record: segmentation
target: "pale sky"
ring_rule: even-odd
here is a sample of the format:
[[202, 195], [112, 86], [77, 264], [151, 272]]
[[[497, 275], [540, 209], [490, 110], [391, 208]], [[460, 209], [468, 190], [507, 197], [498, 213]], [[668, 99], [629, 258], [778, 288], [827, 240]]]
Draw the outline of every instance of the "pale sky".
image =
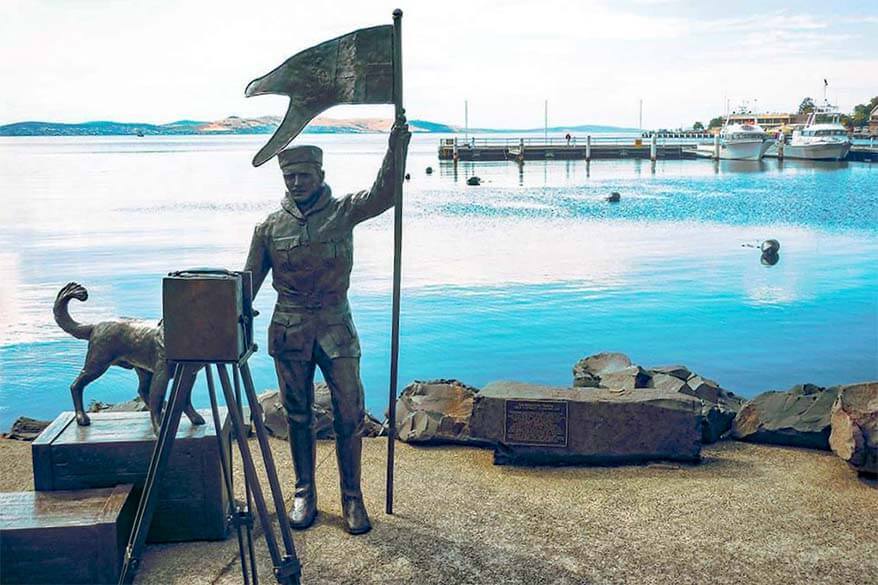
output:
[[[803, 0], [792, 3], [744, 0], [708, 2], [696, 0], [462, 1], [351, 1], [347, 0], [254, 2], [161, 0], [1, 0], [0, 11], [0, 80], [0, 124], [29, 120], [73, 122], [100, 120], [164, 123], [180, 119], [214, 120], [229, 115], [253, 116], [285, 113], [286, 97], [243, 98], [245, 85], [300, 50], [358, 28], [391, 22], [392, 8], [403, 8], [404, 98], [409, 117], [463, 125], [464, 100], [468, 100], [471, 127], [542, 127], [544, 99], [549, 101], [549, 125], [596, 123], [636, 127], [639, 98], [644, 101], [644, 128], [675, 127], [723, 113], [726, 96], [734, 106], [746, 101], [757, 111], [794, 109], [805, 95], [822, 100], [824, 78], [829, 79], [829, 99], [846, 111], [878, 94], [878, 2]], [[358, 106], [331, 109], [327, 114], [336, 117], [392, 116], [392, 107]]]

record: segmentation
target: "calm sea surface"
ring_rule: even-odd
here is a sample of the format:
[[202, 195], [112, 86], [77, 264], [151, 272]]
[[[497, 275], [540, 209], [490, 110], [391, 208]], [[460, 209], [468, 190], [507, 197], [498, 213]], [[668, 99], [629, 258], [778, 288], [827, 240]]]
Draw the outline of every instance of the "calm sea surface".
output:
[[[856, 163], [662, 161], [652, 170], [649, 161], [543, 162], [462, 164], [455, 168], [437, 160], [438, 135], [419, 135], [412, 142], [408, 167], [413, 177], [406, 185], [400, 379], [457, 378], [476, 386], [501, 378], [568, 386], [576, 360], [597, 351], [623, 351], [645, 366], [680, 362], [745, 396], [808, 381], [826, 385], [878, 378], [878, 166]], [[159, 319], [161, 279], [168, 271], [197, 266], [242, 267], [254, 224], [278, 206], [284, 187], [275, 163], [254, 170], [249, 161], [268, 136], [238, 137], [101, 137], [0, 139], [0, 430], [21, 414], [46, 419], [72, 407], [68, 387], [82, 365], [87, 343], [67, 336], [53, 323], [51, 305], [60, 286], [74, 279], [91, 292], [87, 303], [71, 302], [73, 316], [84, 323], [121, 315]], [[362, 368], [368, 408], [379, 415], [387, 407], [393, 214], [389, 212], [355, 230], [356, 262], [350, 297], [363, 348]], [[369, 187], [382, 157], [387, 137], [374, 135], [304, 136], [324, 148], [327, 179], [336, 194]], [[86, 390], [86, 400], [122, 401], [135, 395], [136, 375], [114, 367]], [[271, 359], [261, 350], [251, 362], [258, 391], [277, 386]], [[263, 347], [275, 292], [266, 286], [258, 299], [258, 340]], [[781, 261], [765, 267], [753, 245], [769, 237], [781, 241]], [[612, 190], [622, 193], [622, 202], [613, 206], [602, 201]], [[464, 180], [474, 173], [485, 179], [481, 187], [468, 187]], [[195, 405], [207, 406], [206, 392], [197, 389]]]

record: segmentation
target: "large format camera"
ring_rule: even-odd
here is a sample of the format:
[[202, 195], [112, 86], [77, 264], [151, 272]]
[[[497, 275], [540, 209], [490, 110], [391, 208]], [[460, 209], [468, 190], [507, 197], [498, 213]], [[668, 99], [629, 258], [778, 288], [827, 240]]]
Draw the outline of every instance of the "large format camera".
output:
[[178, 362], [239, 362], [253, 347], [252, 277], [250, 272], [230, 271], [222, 269], [198, 268], [171, 273], [163, 279], [163, 325], [167, 360]]

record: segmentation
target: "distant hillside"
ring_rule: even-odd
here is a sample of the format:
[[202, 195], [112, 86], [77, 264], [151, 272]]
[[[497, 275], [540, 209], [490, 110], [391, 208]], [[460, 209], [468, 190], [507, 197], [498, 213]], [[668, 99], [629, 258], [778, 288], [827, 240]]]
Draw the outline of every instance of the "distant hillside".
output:
[[[103, 121], [95, 121], [75, 124], [35, 121], [20, 122], [0, 126], [0, 136], [72, 136], [95, 135], [211, 135], [238, 134], [272, 134], [282, 120], [278, 116], [267, 116], [252, 118], [242, 118], [235, 115], [220, 120], [212, 121], [180, 120], [166, 124], [156, 124]], [[341, 119], [318, 117], [305, 128], [304, 133], [326, 134], [331, 133], [385, 133], [389, 131], [393, 120], [377, 118]], [[463, 131], [462, 127], [415, 119], [408, 122], [413, 132], [436, 133], [458, 133]], [[550, 132], [569, 132], [584, 133], [617, 132], [636, 131], [636, 129], [608, 126], [581, 125], [548, 128]], [[515, 133], [542, 132], [543, 128], [529, 129], [506, 129], [472, 128], [470, 133]]]

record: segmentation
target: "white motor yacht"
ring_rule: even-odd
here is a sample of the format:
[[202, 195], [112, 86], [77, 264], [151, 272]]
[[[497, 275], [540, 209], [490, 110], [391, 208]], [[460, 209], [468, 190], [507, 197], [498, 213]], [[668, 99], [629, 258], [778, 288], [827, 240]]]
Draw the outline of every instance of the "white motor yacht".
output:
[[[814, 109], [809, 116], [806, 125], [799, 129], [794, 130], [789, 144], [784, 145], [784, 157], [794, 159], [839, 161], [845, 158], [851, 147], [851, 140], [847, 130], [839, 121], [840, 115], [836, 108], [826, 105]], [[818, 118], [824, 118], [824, 122], [818, 122]]]
[[746, 123], [726, 124], [720, 132], [719, 159], [740, 160], [749, 160], [756, 161], [761, 160], [765, 153], [771, 145], [772, 141], [769, 136], [759, 125]]

